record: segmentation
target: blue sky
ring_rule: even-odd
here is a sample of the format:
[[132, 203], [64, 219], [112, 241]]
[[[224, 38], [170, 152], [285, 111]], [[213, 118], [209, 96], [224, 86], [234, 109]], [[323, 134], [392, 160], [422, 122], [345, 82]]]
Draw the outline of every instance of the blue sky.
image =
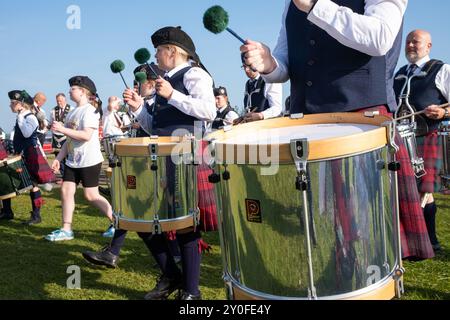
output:
[[[230, 27], [243, 37], [262, 41], [273, 48], [279, 32], [284, 1], [237, 0], [192, 0], [148, 1], [131, 0], [127, 1], [85, 0], [60, 1], [40, 0], [34, 1], [17, 0], [0, 2], [0, 126], [9, 132], [14, 125], [15, 115], [10, 112], [7, 92], [14, 89], [25, 89], [32, 94], [41, 91], [46, 92], [49, 101], [44, 107], [48, 113], [55, 105], [55, 95], [60, 92], [68, 93], [68, 78], [80, 74], [89, 76], [96, 82], [99, 93], [105, 102], [110, 95], [120, 95], [124, 88], [119, 76], [111, 73], [109, 66], [114, 59], [122, 59], [127, 67], [124, 73], [128, 83], [132, 83], [133, 77], [132, 72], [136, 65], [133, 56], [135, 51], [142, 47], [150, 48], [153, 60], [154, 52], [149, 39], [154, 31], [168, 25], [181, 25], [193, 38], [200, 56], [217, 84], [227, 87], [232, 105], [241, 107], [246, 78], [240, 66], [239, 42], [227, 32], [215, 36], [204, 29], [202, 19], [204, 11], [212, 5], [219, 4], [227, 10], [230, 16]], [[434, 47], [431, 56], [450, 62], [450, 44], [446, 23], [450, 9], [450, 2], [441, 0], [410, 0], [405, 20], [405, 32], [418, 28], [429, 30], [433, 36]], [[66, 11], [69, 5], [77, 5], [81, 10], [81, 30], [70, 30], [65, 26], [69, 16]], [[406, 63], [403, 55], [398, 65]], [[287, 85], [283, 96], [289, 95]]]

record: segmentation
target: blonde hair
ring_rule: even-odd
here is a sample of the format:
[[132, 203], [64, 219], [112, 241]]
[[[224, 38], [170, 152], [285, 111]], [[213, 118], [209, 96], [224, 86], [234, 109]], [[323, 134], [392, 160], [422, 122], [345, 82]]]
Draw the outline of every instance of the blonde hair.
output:
[[174, 51], [176, 55], [180, 56], [183, 60], [188, 61], [189, 59], [189, 54], [183, 49], [175, 45], [173, 45], [169, 44], [168, 46], [167, 44], [167, 48]]

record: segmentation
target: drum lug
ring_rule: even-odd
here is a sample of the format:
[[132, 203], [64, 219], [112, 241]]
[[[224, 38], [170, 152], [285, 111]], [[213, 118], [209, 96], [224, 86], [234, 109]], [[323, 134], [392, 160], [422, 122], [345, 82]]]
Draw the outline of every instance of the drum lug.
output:
[[400, 171], [401, 167], [401, 166], [400, 162], [396, 161], [389, 163], [388, 167], [389, 171], [396, 172]]
[[296, 179], [296, 189], [299, 191], [308, 191], [307, 163], [309, 155], [309, 147], [307, 139], [301, 139], [299, 140], [291, 140], [291, 153], [296, 166], [297, 171], [298, 175]]
[[156, 144], [150, 144], [149, 147], [150, 158], [152, 162], [151, 169], [153, 171], [157, 171], [158, 169], [157, 161], [158, 159], [158, 145]]
[[397, 153], [400, 149], [398, 145], [395, 143], [396, 131], [396, 127], [394, 122], [390, 121], [383, 123], [383, 126], [386, 127], [387, 133], [387, 139], [389, 147], [389, 152], [393, 154]]
[[196, 166], [200, 165], [201, 163], [201, 158], [202, 154], [200, 146], [200, 142], [193, 136], [188, 137], [191, 139], [191, 144], [192, 156], [191, 154], [192, 159], [191, 160], [193, 165]]
[[224, 167], [225, 171], [223, 172], [222, 177], [224, 181], [229, 181], [231, 177], [231, 176], [228, 170], [227, 171], [227, 166], [225, 165]]
[[234, 300], [234, 292], [232, 282], [230, 277], [226, 272], [223, 276], [223, 278], [224, 282], [225, 282], [227, 299], [231, 301]]
[[398, 267], [395, 271], [394, 275], [394, 279], [396, 283], [396, 294], [397, 298], [401, 298], [404, 293], [404, 289], [403, 276], [405, 272], [405, 269], [402, 267]]
[[160, 235], [162, 234], [162, 230], [158, 215], [157, 214], [154, 218], [153, 225], [153, 234], [156, 235]]
[[316, 289], [316, 288], [313, 287], [312, 289], [308, 289], [308, 299], [311, 300], [318, 300]]
[[196, 232], [196, 228], [200, 225], [201, 219], [200, 209], [199, 208], [195, 209], [191, 209], [189, 214], [193, 216], [194, 225], [194, 229]]
[[214, 171], [211, 175], [209, 175], [208, 179], [209, 183], [214, 184], [220, 183], [221, 181], [221, 176]]
[[377, 161], [376, 165], [378, 170], [381, 171], [385, 169], [386, 169], [386, 162], [384, 160], [380, 160], [378, 161]]

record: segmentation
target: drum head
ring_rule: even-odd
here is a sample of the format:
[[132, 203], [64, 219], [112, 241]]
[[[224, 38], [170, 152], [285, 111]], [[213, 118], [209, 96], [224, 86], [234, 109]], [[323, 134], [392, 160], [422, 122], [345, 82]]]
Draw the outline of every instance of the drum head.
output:
[[[251, 163], [252, 153], [256, 153], [252, 159], [263, 165], [266, 161], [262, 159], [262, 155], [272, 156], [279, 151], [279, 163], [293, 163], [290, 144], [292, 140], [307, 139], [309, 144], [309, 161], [338, 158], [371, 151], [386, 146], [388, 141], [387, 129], [382, 124], [392, 121], [387, 117], [382, 116], [368, 117], [359, 113], [339, 113], [334, 114], [307, 115], [302, 119], [279, 118], [236, 126], [230, 131], [220, 130], [209, 135], [207, 139], [214, 142], [215, 146], [216, 162], [221, 163], [235, 163], [244, 164]], [[246, 162], [241, 163], [245, 157]]]

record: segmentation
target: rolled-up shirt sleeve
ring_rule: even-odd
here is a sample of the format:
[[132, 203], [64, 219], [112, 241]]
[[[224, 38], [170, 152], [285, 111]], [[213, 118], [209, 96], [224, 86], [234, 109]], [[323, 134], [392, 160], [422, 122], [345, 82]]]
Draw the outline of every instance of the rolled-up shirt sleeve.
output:
[[169, 102], [172, 105], [182, 112], [203, 121], [213, 121], [216, 116], [216, 112], [215, 99], [213, 91], [213, 80], [204, 70], [194, 67], [187, 72], [184, 77], [184, 85], [190, 95], [186, 95], [176, 90], [175, 89]]

